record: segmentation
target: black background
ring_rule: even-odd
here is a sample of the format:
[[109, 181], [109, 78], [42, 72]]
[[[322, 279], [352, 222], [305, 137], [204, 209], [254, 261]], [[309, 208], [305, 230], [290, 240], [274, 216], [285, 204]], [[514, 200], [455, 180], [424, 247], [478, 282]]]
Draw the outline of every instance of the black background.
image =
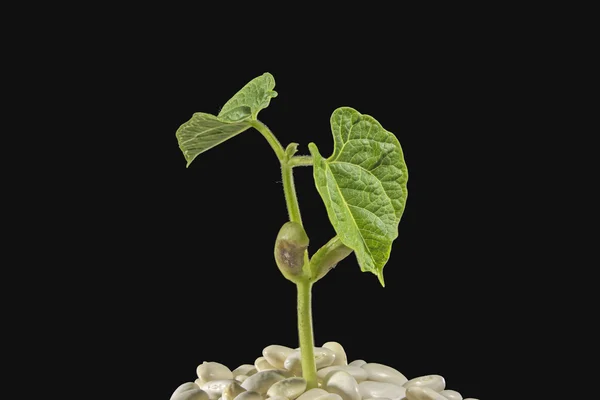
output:
[[[585, 304], [568, 302], [595, 294], [582, 286], [595, 282], [574, 268], [590, 264], [581, 251], [591, 241], [579, 241], [580, 223], [590, 221], [585, 207], [568, 207], [594, 197], [579, 195], [578, 189], [592, 187], [590, 178], [578, 185], [573, 181], [594, 157], [581, 156], [589, 128], [581, 123], [590, 107], [575, 90], [587, 91], [585, 38], [589, 28], [562, 9], [490, 4], [424, 4], [419, 12], [406, 5], [371, 3], [332, 5], [196, 2], [194, 6], [162, 3], [134, 7], [89, 4], [85, 7], [36, 6], [21, 13], [6, 11], [7, 20], [23, 19], [5, 38], [4, 117], [14, 125], [5, 129], [1, 151], [3, 165], [3, 311], [7, 348], [18, 356], [12, 369], [37, 390], [41, 379], [55, 372], [51, 383], [72, 394], [75, 383], [85, 386], [85, 395], [106, 392], [102, 398], [166, 399], [180, 383], [194, 379], [196, 366], [205, 360], [222, 362], [231, 368], [253, 361], [269, 343], [296, 346], [295, 289], [275, 268], [272, 252], [276, 232], [287, 219], [276, 157], [259, 133], [251, 129], [202, 155], [187, 170], [174, 133], [196, 111], [214, 113], [249, 80], [267, 71], [275, 75], [279, 95], [259, 116], [285, 144], [298, 141], [301, 155], [313, 140], [325, 156], [333, 149], [328, 117], [338, 106], [350, 106], [373, 116], [400, 139], [409, 171], [409, 199], [385, 274], [387, 288], [381, 288], [374, 275], [361, 272], [351, 256], [314, 287], [315, 344], [336, 340], [344, 345], [349, 357], [392, 365], [410, 378], [433, 372], [445, 376], [448, 387], [468, 396], [483, 399], [514, 397], [515, 387], [545, 365], [556, 367], [556, 350], [579, 355], [568, 335], [585, 333]], [[308, 167], [295, 172], [301, 208], [313, 252], [333, 235]], [[568, 246], [568, 238], [577, 238], [574, 250]]]
[[[68, 94], [74, 106], [64, 111], [64, 125], [77, 132], [64, 141], [65, 155], [51, 161], [62, 168], [60, 180], [42, 166], [35, 171], [45, 186], [40, 189], [49, 199], [46, 220], [48, 249], [43, 256], [63, 262], [65, 267], [46, 273], [66, 286], [53, 294], [61, 301], [51, 309], [72, 312], [75, 327], [67, 338], [92, 337], [80, 345], [84, 356], [89, 352], [110, 358], [113, 367], [101, 377], [112, 382], [122, 375], [137, 391], [146, 390], [149, 398], [166, 399], [179, 384], [195, 379], [195, 367], [204, 361], [218, 361], [231, 368], [254, 361], [270, 343], [297, 347], [295, 287], [278, 272], [272, 255], [275, 236], [287, 218], [278, 162], [270, 147], [256, 130], [249, 130], [198, 157], [187, 170], [174, 133], [196, 111], [218, 114], [219, 108], [249, 80], [266, 72], [274, 74], [278, 96], [259, 115], [284, 145], [298, 141], [300, 154], [308, 154], [307, 143], [315, 142], [324, 156], [334, 148], [328, 120], [335, 107], [350, 106], [374, 117], [400, 140], [409, 172], [409, 197], [385, 272], [386, 288], [382, 288], [373, 274], [361, 272], [353, 255], [344, 261], [313, 288], [313, 313], [315, 345], [338, 340], [350, 358], [390, 365], [411, 378], [427, 374], [444, 375], [448, 386], [466, 397], [489, 398], [496, 391], [490, 371], [517, 328], [503, 324], [511, 294], [498, 289], [517, 243], [509, 243], [501, 233], [504, 226], [513, 227], [512, 199], [501, 182], [510, 175], [517, 137], [506, 130], [506, 120], [521, 112], [508, 100], [516, 58], [498, 57], [504, 46], [502, 33], [477, 34], [459, 25], [432, 30], [427, 26], [411, 30], [383, 23], [374, 29], [334, 32], [326, 36], [305, 36], [303, 32], [239, 30], [236, 42], [220, 36], [218, 28], [194, 31], [197, 25], [180, 25], [174, 30], [138, 15], [134, 29], [123, 23], [126, 34], [89, 38], [91, 51], [73, 50], [76, 56], [68, 71], [79, 72]], [[296, 168], [295, 177], [302, 214], [313, 252], [334, 234], [312, 179], [312, 168]]]

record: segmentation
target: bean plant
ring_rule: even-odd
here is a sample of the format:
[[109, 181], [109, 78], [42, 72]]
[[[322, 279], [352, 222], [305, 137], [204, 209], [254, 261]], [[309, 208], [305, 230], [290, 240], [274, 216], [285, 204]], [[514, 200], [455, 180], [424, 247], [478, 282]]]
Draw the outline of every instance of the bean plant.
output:
[[[398, 225], [406, 205], [408, 173], [401, 146], [395, 135], [383, 128], [377, 120], [350, 107], [340, 107], [333, 111], [330, 122], [334, 143], [333, 154], [327, 158], [321, 155], [315, 142], [307, 144], [311, 155], [296, 155], [299, 143], [289, 143], [285, 149], [269, 128], [257, 118], [259, 112], [270, 104], [271, 99], [277, 96], [274, 77], [268, 72], [250, 81], [227, 102], [217, 115], [197, 112], [177, 130], [176, 135], [181, 150], [187, 161], [187, 167], [202, 153], [251, 128], [261, 133], [273, 150], [281, 165], [283, 189], [289, 220], [283, 224], [276, 238], [274, 249], [275, 262], [284, 277], [297, 286], [297, 312], [302, 371], [308, 389], [317, 387], [311, 307], [311, 290], [313, 285], [345, 258], [354, 253], [361, 270], [373, 272], [384, 287], [383, 268], [389, 258], [392, 244], [398, 235]], [[308, 251], [309, 239], [304, 229], [294, 183], [293, 170], [297, 167], [312, 167], [315, 185], [325, 206], [336, 235], [310, 256]]]

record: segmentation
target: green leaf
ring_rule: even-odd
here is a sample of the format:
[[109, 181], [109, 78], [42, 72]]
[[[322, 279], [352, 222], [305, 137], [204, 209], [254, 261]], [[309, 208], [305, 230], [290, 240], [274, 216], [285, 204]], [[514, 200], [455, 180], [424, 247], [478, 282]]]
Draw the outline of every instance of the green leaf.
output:
[[205, 113], [195, 113], [190, 120], [181, 125], [176, 134], [180, 148], [184, 154], [188, 167], [197, 156], [251, 127], [250, 119], [255, 120], [259, 111], [267, 107], [271, 98], [276, 97], [277, 93], [273, 90], [275, 83], [273, 76], [269, 73], [265, 73], [249, 82], [224, 105], [218, 116]]
[[334, 111], [331, 117], [331, 127], [334, 139], [334, 148], [333, 155], [327, 159], [322, 157], [314, 143], [308, 145], [314, 160], [314, 177], [316, 186], [325, 204], [329, 218], [338, 236], [344, 245], [354, 250], [362, 272], [370, 271], [377, 276], [384, 287], [383, 269], [389, 257], [393, 240], [398, 237], [398, 225], [404, 209], [407, 198], [407, 185], [408, 173], [400, 144], [395, 136], [386, 130], [373, 118], [348, 107], [342, 107]]
[[277, 92], [273, 90], [275, 86], [275, 81], [273, 76], [269, 73], [266, 73], [254, 79], [247, 84], [230, 99], [222, 108], [218, 116], [221, 120], [228, 121], [239, 121], [243, 119], [256, 119], [259, 111], [269, 106], [271, 98], [277, 97]]
[[233, 123], [229, 122], [224, 122], [213, 115], [204, 113], [195, 113], [190, 120], [181, 125], [176, 134], [179, 144], [187, 162], [188, 167], [195, 158], [200, 154], [246, 130], [251, 126], [248, 122], [242, 121]]

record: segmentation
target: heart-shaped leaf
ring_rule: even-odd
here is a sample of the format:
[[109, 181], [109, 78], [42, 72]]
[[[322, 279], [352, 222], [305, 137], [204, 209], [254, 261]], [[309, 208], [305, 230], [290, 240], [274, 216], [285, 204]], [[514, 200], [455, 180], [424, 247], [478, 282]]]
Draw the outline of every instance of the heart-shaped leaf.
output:
[[383, 269], [389, 257], [393, 240], [398, 237], [398, 225], [406, 203], [408, 173], [400, 144], [395, 136], [386, 130], [373, 118], [348, 107], [335, 109], [331, 117], [331, 127], [334, 139], [334, 151], [332, 156], [327, 159], [322, 157], [314, 143], [308, 145], [314, 160], [314, 177], [316, 186], [325, 204], [329, 218], [338, 236], [344, 245], [354, 250], [359, 264], [362, 271], [369, 271], [378, 276], [380, 282], [384, 287]]

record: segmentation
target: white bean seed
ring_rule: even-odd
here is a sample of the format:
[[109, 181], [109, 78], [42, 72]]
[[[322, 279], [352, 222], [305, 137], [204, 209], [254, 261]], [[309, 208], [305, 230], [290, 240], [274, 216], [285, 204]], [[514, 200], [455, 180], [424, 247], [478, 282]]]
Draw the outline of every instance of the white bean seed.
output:
[[453, 390], [444, 390], [439, 393], [449, 400], [463, 400], [463, 398], [461, 394], [460, 393]]
[[277, 370], [273, 370], [273, 371], [278, 373], [286, 378], [289, 378], [297, 376], [291, 371], [289, 371], [285, 369], [275, 369]]
[[274, 384], [286, 378], [285, 376], [275, 371], [271, 370], [267, 370], [259, 372], [245, 380], [241, 385], [245, 389], [248, 391], [253, 391], [258, 393], [261, 395], [265, 395], [270, 387]]
[[359, 384], [359, 392], [363, 398], [378, 398], [401, 399], [405, 397], [406, 389], [403, 387], [398, 386], [390, 383], [373, 381], [364, 381]]
[[299, 351], [295, 351], [289, 355], [284, 362], [284, 368], [293, 372], [298, 375], [302, 373], [300, 352]]
[[406, 396], [407, 400], [447, 400], [446, 398], [435, 391], [427, 387], [413, 386], [406, 389]]
[[262, 395], [260, 393], [253, 391], [246, 391], [237, 396], [234, 400], [264, 400]]
[[360, 359], [352, 361], [347, 365], [352, 366], [360, 367], [368, 363], [364, 360]]
[[240, 383], [242, 383], [249, 377], [246, 375], [239, 375], [235, 376], [234, 380], [235, 380]]
[[204, 383], [209, 382], [215, 380], [222, 380], [233, 379], [233, 375], [230, 369], [224, 365], [216, 362], [204, 362], [198, 366], [196, 371], [198, 376]]
[[258, 372], [277, 369], [277, 368], [268, 362], [266, 358], [261, 356], [256, 359], [254, 364], [256, 369]]
[[331, 365], [340, 365], [344, 366], [348, 365], [347, 358], [345, 351], [341, 345], [337, 342], [328, 342], [322, 345], [324, 346], [321, 347], [329, 349], [333, 351], [335, 355], [335, 359]]
[[327, 392], [337, 394], [342, 397], [343, 400], [362, 400], [359, 391], [358, 384], [354, 378], [347, 372], [342, 370], [337, 370], [329, 373], [323, 381], [323, 387]]
[[208, 400], [209, 398], [208, 394], [200, 389], [192, 389], [194, 390], [189, 390], [172, 396], [170, 400]]
[[181, 385], [175, 390], [170, 399], [171, 400], [209, 400], [208, 394], [201, 390], [197, 384], [193, 382], [188, 382]]
[[287, 378], [278, 382], [274, 384], [268, 389], [267, 394], [268, 397], [282, 396], [286, 397], [290, 400], [294, 400], [302, 394], [306, 390], [307, 384], [306, 380], [302, 378], [296, 377]]
[[174, 391], [173, 396], [182, 392], [197, 389], [199, 389], [199, 386], [193, 382], [187, 382], [182, 384]]
[[407, 378], [401, 373], [395, 369], [391, 367], [382, 364], [376, 363], [368, 363], [361, 366], [367, 372], [368, 376], [368, 380], [382, 382], [391, 383], [400, 386], [407, 382]]
[[257, 371], [255, 366], [250, 364], [243, 364], [238, 367], [232, 371], [234, 378], [239, 375], [245, 375], [250, 376], [259, 371]]
[[423, 387], [427, 387], [437, 392], [440, 392], [445, 389], [445, 380], [442, 376], [438, 375], [425, 375], [427, 376], [422, 376], [414, 378], [404, 383], [403, 387], [407, 388], [415, 386]]
[[227, 379], [223, 380], [216, 380], [210, 381], [201, 386], [201, 389], [205, 391], [208, 395], [211, 400], [217, 400], [222, 394], [224, 390], [231, 382], [237, 382], [232, 379]]
[[222, 399], [225, 400], [232, 400], [240, 394], [246, 391], [237, 381], [235, 381], [226, 386], [222, 393]]
[[283, 369], [285, 360], [294, 350], [288, 347], [279, 345], [271, 345], [264, 348], [262, 353], [264, 358], [272, 365], [278, 369]]

